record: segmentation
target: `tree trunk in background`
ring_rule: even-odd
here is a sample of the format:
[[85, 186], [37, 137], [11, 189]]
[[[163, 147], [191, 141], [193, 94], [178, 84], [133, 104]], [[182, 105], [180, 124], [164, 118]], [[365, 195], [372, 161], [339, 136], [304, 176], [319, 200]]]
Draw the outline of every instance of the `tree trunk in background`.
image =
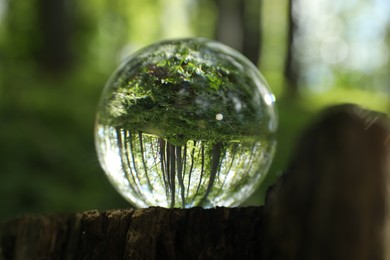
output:
[[369, 113], [355, 106], [345, 105], [328, 109], [306, 132], [300, 142], [291, 166], [275, 186], [268, 193], [264, 207], [200, 209], [168, 209], [160, 208], [117, 210], [103, 212], [91, 211], [77, 214], [42, 216], [24, 216], [8, 221], [1, 226], [0, 241], [0, 259], [203, 259], [326, 260], [388, 260], [390, 256], [388, 247], [390, 231], [390, 180], [390, 139], [389, 124], [378, 115]]
[[284, 73], [286, 82], [287, 90], [287, 95], [293, 97], [298, 95], [298, 89], [299, 69], [299, 65], [294, 56], [294, 36], [297, 29], [297, 25], [295, 20], [293, 11], [295, 0], [288, 0], [288, 23], [287, 46], [287, 54], [285, 60], [285, 66]]
[[261, 1], [257, 0], [215, 0], [218, 13], [217, 16], [217, 20], [215, 36], [216, 40], [217, 40], [237, 50], [242, 53], [251, 61], [256, 65], [259, 63], [261, 43], [261, 21], [260, 17]]
[[38, 7], [40, 20], [38, 22], [42, 35], [41, 34], [42, 43], [40, 52], [37, 58], [43, 68], [49, 73], [60, 73], [68, 69], [72, 62], [71, 40], [72, 38], [72, 15], [70, 6], [72, 2], [65, 0], [39, 0]]
[[259, 64], [261, 49], [261, 13], [261, 0], [244, 0], [240, 1], [241, 11], [243, 24], [242, 53], [257, 66]]

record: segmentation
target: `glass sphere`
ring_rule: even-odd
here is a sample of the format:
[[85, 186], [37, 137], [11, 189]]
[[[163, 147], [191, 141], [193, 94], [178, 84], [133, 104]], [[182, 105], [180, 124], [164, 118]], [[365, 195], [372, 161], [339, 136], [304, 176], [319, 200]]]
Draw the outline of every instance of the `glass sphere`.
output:
[[104, 88], [97, 114], [95, 136], [96, 148], [100, 162], [109, 179], [122, 196], [138, 207], [158, 206], [165, 207], [194, 207], [237, 206], [250, 196], [264, 179], [274, 154], [275, 146], [274, 134], [277, 126], [277, 121], [274, 106], [274, 97], [257, 68], [238, 52], [218, 42], [197, 38], [164, 41], [142, 49], [130, 56], [113, 74]]

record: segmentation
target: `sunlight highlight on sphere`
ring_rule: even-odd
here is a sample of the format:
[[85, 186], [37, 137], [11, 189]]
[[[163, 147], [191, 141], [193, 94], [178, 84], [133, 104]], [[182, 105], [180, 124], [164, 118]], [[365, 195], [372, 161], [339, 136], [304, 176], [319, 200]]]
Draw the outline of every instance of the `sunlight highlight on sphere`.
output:
[[95, 141], [99, 160], [110, 181], [120, 194], [137, 207], [159, 206], [166, 207], [194, 207], [237, 206], [250, 196], [263, 181], [272, 160], [275, 148], [274, 134], [277, 126], [276, 112], [274, 108], [274, 97], [257, 68], [239, 53], [217, 42], [196, 38], [166, 41], [144, 48], [130, 56], [113, 74], [103, 91], [96, 120]]
[[219, 114], [216, 115], [216, 119], [219, 121], [221, 121], [223, 119], [223, 115], [219, 113]]

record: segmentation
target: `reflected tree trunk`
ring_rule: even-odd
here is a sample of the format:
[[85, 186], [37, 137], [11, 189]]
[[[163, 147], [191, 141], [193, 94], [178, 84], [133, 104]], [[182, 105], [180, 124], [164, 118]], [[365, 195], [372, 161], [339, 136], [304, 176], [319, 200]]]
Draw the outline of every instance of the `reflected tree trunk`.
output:
[[209, 195], [213, 187], [216, 176], [219, 171], [221, 159], [221, 155], [223, 147], [223, 145], [220, 141], [213, 146], [211, 154], [211, 165], [210, 176], [205, 194], [200, 203], [202, 205]]
[[[116, 128], [114, 133], [116, 140], [114, 153], [118, 151], [120, 158], [119, 166], [124, 175], [119, 178], [124, 182], [120, 185], [129, 186], [129, 192], [146, 203], [153, 204], [163, 203], [166, 208], [198, 206], [210, 207], [215, 202], [216, 196], [220, 201], [228, 189], [232, 189], [231, 184], [232, 180], [241, 180], [244, 184], [247, 179], [252, 179], [257, 172], [250, 166], [254, 159], [261, 156], [262, 151], [258, 142], [233, 143], [218, 141], [201, 141], [189, 140], [181, 144], [174, 144], [165, 139], [147, 134], [139, 131], [133, 132], [124, 129]], [[151, 196], [158, 197], [158, 202], [149, 200]]]

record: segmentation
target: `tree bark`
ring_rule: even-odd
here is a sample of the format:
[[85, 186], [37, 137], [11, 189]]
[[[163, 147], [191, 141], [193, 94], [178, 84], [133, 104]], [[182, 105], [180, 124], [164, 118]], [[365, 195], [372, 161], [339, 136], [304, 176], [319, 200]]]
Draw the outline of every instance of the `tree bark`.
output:
[[104, 212], [90, 211], [82, 213], [57, 215], [22, 216], [3, 223], [0, 235], [0, 259], [268, 259], [337, 259], [370, 259], [387, 260], [390, 256], [388, 251], [390, 222], [389, 206], [390, 142], [389, 125], [381, 115], [372, 113], [351, 105], [343, 105], [326, 110], [312, 126], [305, 132], [300, 141], [290, 167], [277, 183], [269, 190], [264, 207], [229, 208], [204, 209], [200, 208], [182, 209], [169, 209], [161, 208], [109, 210]]
[[1, 245], [3, 259], [240, 259], [252, 259], [260, 254], [260, 237], [262, 209], [258, 207], [250, 207], [248, 208], [227, 208], [205, 209], [200, 208], [184, 209], [170, 209], [160, 208], [111, 210], [105, 212], [91, 211], [78, 214], [43, 216], [26, 216], [12, 220], [3, 226]]
[[280, 180], [268, 193], [265, 206], [264, 243], [263, 247], [266, 259], [331, 259], [335, 260], [342, 259], [389, 259], [390, 255], [385, 252], [389, 242], [388, 238], [389, 212], [390, 139], [389, 124], [385, 120], [383, 115], [372, 113], [351, 105], [342, 105], [327, 110], [320, 119], [306, 131], [300, 141], [290, 167]]

